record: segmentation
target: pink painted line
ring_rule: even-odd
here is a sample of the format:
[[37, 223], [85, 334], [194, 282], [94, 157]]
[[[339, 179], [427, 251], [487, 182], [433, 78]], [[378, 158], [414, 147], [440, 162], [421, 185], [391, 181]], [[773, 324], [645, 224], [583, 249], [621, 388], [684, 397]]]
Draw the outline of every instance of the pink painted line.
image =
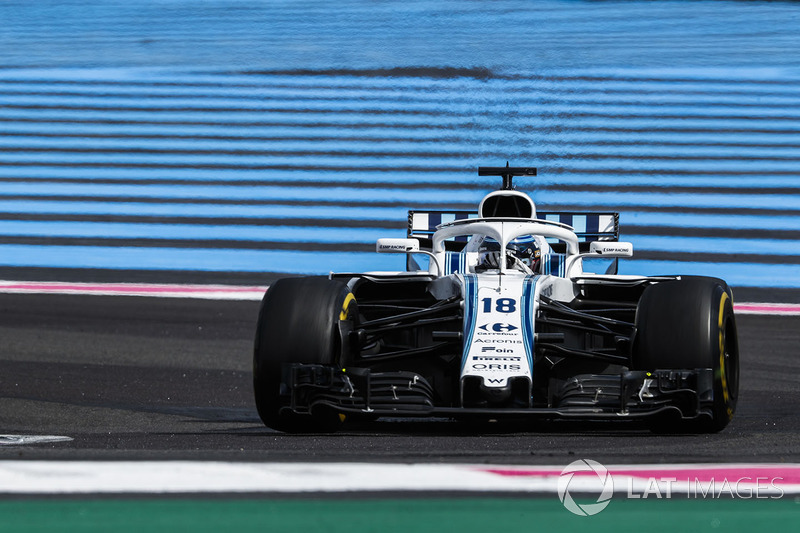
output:
[[230, 292], [241, 292], [264, 291], [267, 287], [261, 287], [210, 285], [167, 285], [145, 284], [92, 284], [70, 283], [33, 283], [0, 284], [0, 288], [12, 290], [35, 290], [46, 292], [64, 290], [71, 290], [91, 292], [128, 292], [132, 291], [152, 293], [167, 292], [201, 293], [225, 291]]
[[[635, 467], [614, 466], [606, 467], [612, 477], [621, 476], [644, 479], [673, 479], [691, 482], [697, 481], [706, 483], [713, 480], [720, 481], [724, 479], [733, 481], [743, 479], [754, 480], [759, 479], [780, 479], [779, 484], [784, 485], [800, 485], [800, 465], [795, 464], [787, 465], [703, 465]], [[557, 477], [561, 475], [561, 470], [546, 468], [534, 468], [492, 469], [482, 469], [482, 471], [502, 476], [547, 477]], [[591, 471], [576, 471], [572, 475], [592, 477], [597, 475]]]
[[106, 283], [33, 282], [0, 281], [0, 292], [9, 293], [40, 294], [122, 295], [129, 296], [174, 297], [253, 300], [261, 298], [266, 290], [266, 286], [203, 285], [175, 284]]
[[800, 315], [800, 304], [765, 303], [739, 303], [734, 305], [734, 312], [741, 314], [755, 314], [778, 315]]

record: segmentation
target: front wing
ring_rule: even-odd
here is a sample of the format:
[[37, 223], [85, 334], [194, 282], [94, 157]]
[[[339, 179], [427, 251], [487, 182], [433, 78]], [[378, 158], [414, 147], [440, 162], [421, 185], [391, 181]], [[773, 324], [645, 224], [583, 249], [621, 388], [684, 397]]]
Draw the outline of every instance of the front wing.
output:
[[368, 369], [340, 369], [323, 365], [292, 364], [283, 368], [285, 409], [298, 414], [310, 414], [318, 410], [333, 410], [346, 415], [368, 415], [372, 417], [464, 417], [484, 415], [493, 418], [522, 418], [630, 419], [668, 415], [689, 419], [710, 416], [713, 403], [713, 372], [711, 368], [703, 369], [640, 371], [624, 371], [618, 374], [587, 374], [574, 376], [565, 384], [561, 396], [554, 405], [542, 407], [461, 407], [456, 398], [437, 398], [434, 389], [421, 375], [411, 372], [374, 372]]

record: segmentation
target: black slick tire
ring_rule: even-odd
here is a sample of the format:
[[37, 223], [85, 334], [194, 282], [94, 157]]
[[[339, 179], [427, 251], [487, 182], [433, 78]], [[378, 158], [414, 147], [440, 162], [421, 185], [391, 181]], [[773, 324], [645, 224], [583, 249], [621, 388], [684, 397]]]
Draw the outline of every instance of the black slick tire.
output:
[[357, 311], [353, 296], [344, 283], [321, 277], [281, 278], [269, 288], [263, 298], [258, 318], [254, 349], [254, 389], [256, 406], [260, 417], [266, 426], [280, 431], [291, 432], [330, 431], [335, 430], [341, 421], [339, 414], [327, 409], [308, 415], [299, 415], [283, 409], [289, 404], [290, 393], [286, 383], [285, 364], [296, 363], [335, 365], [341, 364], [341, 342], [339, 325], [341, 321], [351, 319]]
[[636, 331], [632, 354], [634, 367], [640, 370], [713, 368], [713, 404], [710, 421], [707, 417], [656, 422], [653, 427], [655, 431], [700, 433], [720, 431], [727, 426], [735, 411], [738, 397], [739, 367], [738, 343], [731, 291], [723, 280], [706, 277], [683, 277], [678, 280], [658, 283], [647, 288], [640, 299], [636, 315]]

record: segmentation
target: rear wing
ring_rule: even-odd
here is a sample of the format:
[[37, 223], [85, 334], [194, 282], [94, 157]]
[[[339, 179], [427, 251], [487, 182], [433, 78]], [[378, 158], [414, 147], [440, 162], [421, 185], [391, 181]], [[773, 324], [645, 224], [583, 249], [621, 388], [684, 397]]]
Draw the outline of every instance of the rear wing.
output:
[[[618, 241], [619, 235], [619, 214], [615, 212], [596, 212], [592, 213], [570, 212], [540, 212], [536, 213], [539, 219], [562, 223], [572, 227], [577, 235], [581, 252], [588, 252], [590, 243], [596, 241]], [[432, 236], [438, 225], [455, 221], [478, 217], [478, 213], [469, 211], [421, 211], [413, 210], [409, 211], [407, 237], [419, 239], [422, 248], [430, 249], [432, 245]], [[445, 242], [446, 249], [452, 251], [460, 251], [469, 239], [465, 237], [457, 237], [453, 242]], [[551, 243], [551, 247], [558, 253], [564, 253], [565, 243]]]

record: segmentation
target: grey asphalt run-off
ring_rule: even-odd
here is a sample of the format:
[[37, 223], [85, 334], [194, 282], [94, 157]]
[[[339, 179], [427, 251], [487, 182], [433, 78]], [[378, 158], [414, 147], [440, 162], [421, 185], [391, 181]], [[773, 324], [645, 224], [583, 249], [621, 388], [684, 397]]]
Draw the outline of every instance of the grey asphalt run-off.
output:
[[578, 458], [589, 458], [606, 464], [684, 462], [798, 462], [800, 458], [800, 380], [800, 317], [738, 315], [741, 351], [741, 387], [737, 416], [722, 433], [702, 435], [657, 435], [633, 424], [564, 422], [484, 425], [478, 428], [441, 419], [387, 420], [364, 426], [354, 426], [335, 434], [284, 435], [262, 426], [252, 399], [251, 351], [259, 302], [93, 296], [0, 294], [0, 368], [0, 434], [70, 436], [70, 441], [0, 446], [0, 459], [172, 460], [422, 462], [565, 465]]

